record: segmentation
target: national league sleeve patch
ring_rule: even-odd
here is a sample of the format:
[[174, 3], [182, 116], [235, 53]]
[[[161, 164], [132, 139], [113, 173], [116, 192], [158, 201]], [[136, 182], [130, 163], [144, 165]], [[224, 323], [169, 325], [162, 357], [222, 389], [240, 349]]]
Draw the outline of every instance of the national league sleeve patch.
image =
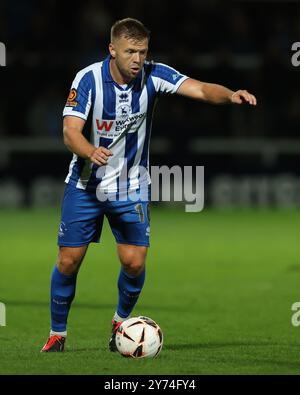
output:
[[69, 93], [69, 95], [67, 99], [66, 106], [72, 107], [76, 107], [78, 103], [75, 99], [76, 99], [77, 95], [77, 90], [74, 88], [72, 88]]

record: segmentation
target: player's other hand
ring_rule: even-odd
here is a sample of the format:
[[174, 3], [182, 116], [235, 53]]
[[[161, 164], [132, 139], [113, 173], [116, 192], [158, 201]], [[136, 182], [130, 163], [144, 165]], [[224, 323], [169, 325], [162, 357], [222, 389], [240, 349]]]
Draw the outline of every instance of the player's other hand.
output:
[[239, 104], [248, 103], [255, 106], [257, 103], [256, 97], [248, 92], [247, 90], [239, 90], [235, 92], [234, 92], [231, 97], [231, 102], [235, 104]]
[[94, 150], [90, 156], [90, 161], [95, 164], [99, 166], [101, 166], [106, 165], [109, 157], [113, 155], [112, 151], [104, 147], [100, 146]]

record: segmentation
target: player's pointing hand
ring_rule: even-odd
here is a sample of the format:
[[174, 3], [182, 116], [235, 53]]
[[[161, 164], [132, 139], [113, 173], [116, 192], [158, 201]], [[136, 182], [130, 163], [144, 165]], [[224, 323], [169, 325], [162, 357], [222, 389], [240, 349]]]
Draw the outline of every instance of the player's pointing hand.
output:
[[90, 157], [91, 162], [99, 166], [101, 166], [106, 165], [109, 157], [113, 155], [112, 151], [104, 147], [102, 147], [100, 146], [94, 150]]
[[241, 104], [246, 102], [250, 104], [251, 105], [256, 105], [257, 103], [256, 97], [248, 92], [247, 90], [239, 90], [235, 92], [234, 92], [231, 97], [231, 102], [237, 104]]

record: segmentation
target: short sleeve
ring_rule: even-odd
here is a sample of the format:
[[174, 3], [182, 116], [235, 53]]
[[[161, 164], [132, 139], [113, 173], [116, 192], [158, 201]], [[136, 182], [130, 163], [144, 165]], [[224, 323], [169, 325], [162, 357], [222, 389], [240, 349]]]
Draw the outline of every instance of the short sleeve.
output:
[[71, 115], [79, 117], [87, 121], [88, 116], [91, 106], [94, 101], [95, 93], [95, 81], [93, 71], [81, 70], [76, 76], [72, 84], [63, 112], [63, 116]]
[[189, 78], [185, 75], [180, 73], [173, 68], [161, 63], [156, 63], [153, 68], [151, 75], [154, 83], [155, 89], [158, 93], [169, 94], [175, 94], [179, 87], [185, 80]]

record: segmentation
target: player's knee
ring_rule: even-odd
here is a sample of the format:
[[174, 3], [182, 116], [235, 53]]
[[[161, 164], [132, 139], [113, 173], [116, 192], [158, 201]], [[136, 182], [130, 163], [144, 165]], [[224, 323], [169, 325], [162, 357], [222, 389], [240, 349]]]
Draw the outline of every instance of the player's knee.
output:
[[58, 258], [58, 260], [57, 265], [60, 272], [67, 275], [70, 275], [78, 271], [80, 263], [80, 259], [79, 261], [76, 257], [69, 255], [60, 254]]
[[118, 245], [118, 251], [119, 257], [124, 270], [129, 274], [133, 276], [137, 276], [142, 273], [144, 269], [147, 252], [147, 248], [145, 247]]
[[143, 259], [134, 259], [130, 258], [132, 259], [124, 260], [122, 263], [124, 270], [129, 274], [133, 276], [137, 276], [141, 274], [143, 271], [145, 266], [144, 261]]

